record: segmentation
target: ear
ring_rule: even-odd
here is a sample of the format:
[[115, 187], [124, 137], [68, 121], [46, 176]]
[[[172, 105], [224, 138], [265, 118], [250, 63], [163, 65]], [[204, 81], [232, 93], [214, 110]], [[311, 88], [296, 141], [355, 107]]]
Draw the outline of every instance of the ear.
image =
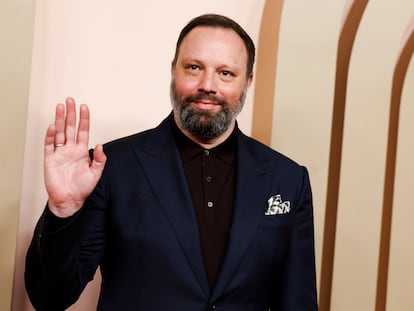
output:
[[171, 63], [171, 75], [173, 75], [175, 70], [175, 66], [174, 59]]
[[249, 89], [253, 81], [254, 75], [255, 74], [251, 73], [248, 78], [247, 81], [247, 88]]

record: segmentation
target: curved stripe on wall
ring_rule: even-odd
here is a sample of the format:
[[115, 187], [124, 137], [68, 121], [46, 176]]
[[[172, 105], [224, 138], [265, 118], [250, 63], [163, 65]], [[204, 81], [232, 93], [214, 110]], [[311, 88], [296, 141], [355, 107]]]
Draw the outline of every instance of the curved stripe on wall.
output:
[[335, 85], [331, 132], [327, 195], [325, 214], [325, 219], [323, 241], [321, 273], [319, 303], [321, 311], [330, 311], [333, 271], [338, 204], [340, 173], [342, 152], [346, 99], [346, 95], [349, 67], [354, 42], [357, 31], [368, 1], [369, 0], [354, 0], [347, 3], [348, 10], [346, 12], [339, 39], [337, 52]]
[[252, 128], [252, 137], [253, 137], [265, 144], [270, 145], [272, 132], [272, 122], [274, 99], [275, 94], [277, 55], [280, 23], [283, 5], [283, 1], [266, 1], [264, 7], [257, 51], [257, 55], [255, 79], [256, 79], [253, 111]]
[[397, 152], [398, 130], [399, 125], [401, 101], [404, 83], [406, 75], [414, 50], [414, 20], [413, 18], [407, 30], [407, 35], [401, 49], [394, 71], [392, 85], [392, 89], [390, 107], [387, 152], [385, 172], [385, 179], [383, 197], [383, 203], [380, 246], [378, 269], [378, 274], [375, 311], [386, 311], [387, 290], [390, 250], [391, 230], [393, 207], [395, 176]]

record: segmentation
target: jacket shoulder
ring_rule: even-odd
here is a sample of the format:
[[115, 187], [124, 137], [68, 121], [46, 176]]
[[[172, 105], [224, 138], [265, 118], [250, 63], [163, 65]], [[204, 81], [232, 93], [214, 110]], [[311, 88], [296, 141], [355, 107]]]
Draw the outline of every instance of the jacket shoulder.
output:
[[140, 145], [147, 141], [149, 136], [153, 133], [155, 129], [149, 129], [144, 131], [132, 134], [124, 137], [118, 138], [108, 142], [103, 145], [105, 152], [108, 152], [112, 153], [117, 151], [128, 150], [133, 149], [134, 146]]
[[291, 158], [257, 140], [242, 133], [241, 132], [240, 138], [241, 142], [252, 155], [254, 157], [260, 160], [265, 161], [278, 163], [284, 166], [294, 168], [304, 167]]
[[149, 147], [152, 149], [157, 148], [156, 146], [162, 146], [167, 141], [172, 141], [172, 134], [167, 116], [157, 127], [150, 129], [145, 130], [131, 135], [119, 138], [108, 142], [104, 144], [104, 150], [106, 154], [110, 156], [127, 152], [128, 153], [136, 149], [144, 148]]

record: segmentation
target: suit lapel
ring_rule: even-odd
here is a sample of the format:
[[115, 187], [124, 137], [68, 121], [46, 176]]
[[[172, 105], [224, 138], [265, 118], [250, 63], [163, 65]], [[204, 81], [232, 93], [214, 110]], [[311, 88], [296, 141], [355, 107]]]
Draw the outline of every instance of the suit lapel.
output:
[[[243, 136], [239, 134], [238, 141], [238, 153], [236, 194], [233, 219], [227, 250], [218, 279], [211, 298], [214, 301], [221, 295], [229, 281], [234, 275], [253, 236], [256, 231], [259, 221], [262, 215], [261, 211], [265, 212], [266, 202], [263, 202], [264, 195], [261, 194], [264, 190], [268, 180], [267, 165], [266, 161], [259, 161], [247, 150], [243, 140]], [[263, 205], [263, 209], [259, 208]]]
[[165, 120], [155, 131], [148, 144], [142, 149], [136, 149], [137, 156], [145, 172], [146, 177], [158, 201], [159, 205], [170, 222], [181, 245], [191, 267], [204, 293], [208, 297], [210, 292], [207, 275], [205, 269], [199, 237], [198, 227], [188, 187], [177, 148], [167, 120]]

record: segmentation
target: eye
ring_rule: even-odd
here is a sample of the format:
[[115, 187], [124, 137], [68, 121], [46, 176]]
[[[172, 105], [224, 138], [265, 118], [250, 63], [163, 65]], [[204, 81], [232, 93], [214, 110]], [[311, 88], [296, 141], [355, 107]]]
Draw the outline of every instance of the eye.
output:
[[233, 72], [226, 70], [222, 70], [220, 73], [220, 75], [224, 77], [225, 78], [230, 78], [235, 76]]
[[187, 69], [191, 71], [196, 71], [200, 69], [201, 68], [197, 65], [193, 64], [189, 64], [188, 66], [187, 64]]

